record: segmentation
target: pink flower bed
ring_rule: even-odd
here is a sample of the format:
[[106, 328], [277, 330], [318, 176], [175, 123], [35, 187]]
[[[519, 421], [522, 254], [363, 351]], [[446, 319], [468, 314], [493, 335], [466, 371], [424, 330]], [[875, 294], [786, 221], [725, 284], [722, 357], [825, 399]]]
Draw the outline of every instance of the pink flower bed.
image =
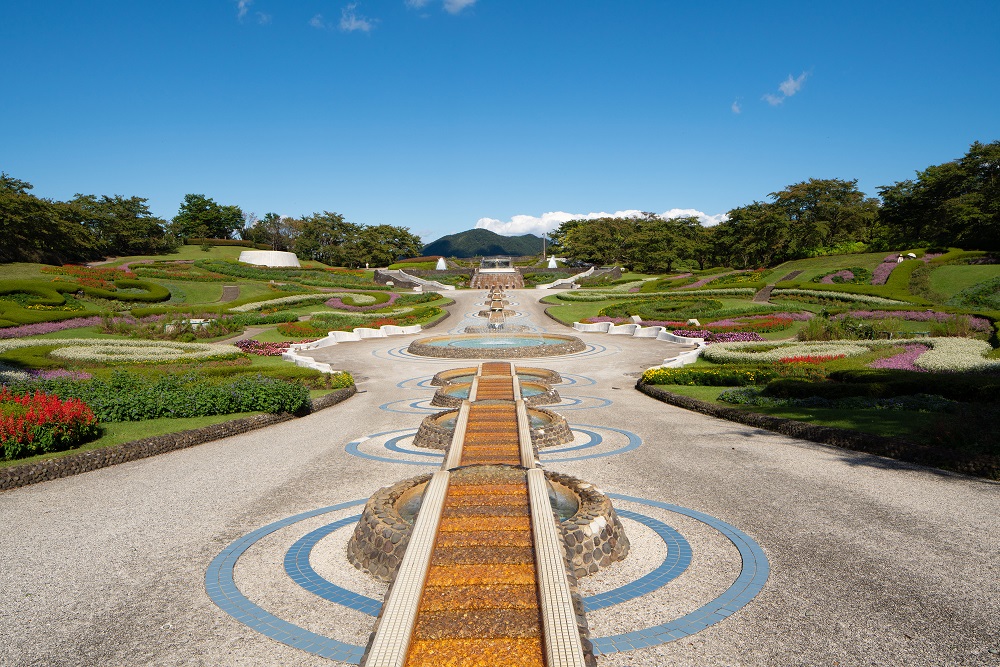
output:
[[[845, 314], [835, 315], [832, 319], [838, 320], [848, 316], [860, 319], [882, 319], [894, 317], [909, 321], [928, 321], [943, 322], [955, 317], [955, 314], [933, 311], [913, 311], [855, 310]], [[981, 332], [988, 333], [992, 331], [992, 326], [988, 319], [967, 315], [971, 328]]]
[[[56, 321], [37, 323], [4, 328], [0, 328], [0, 339], [19, 338], [56, 332], [68, 329], [99, 325], [103, 322], [101, 316], [88, 316]], [[165, 319], [165, 315], [154, 315], [137, 319], [130, 316], [119, 316], [112, 318], [112, 322], [117, 323], [125, 322], [130, 323], [146, 323]]]
[[400, 294], [390, 292], [388, 301], [383, 303], [372, 304], [365, 306], [357, 306], [345, 304], [340, 297], [334, 297], [325, 302], [325, 306], [349, 311], [360, 312], [376, 310], [392, 306], [400, 296]]
[[894, 356], [876, 360], [869, 365], [870, 368], [881, 369], [890, 369], [905, 370], [921, 372], [926, 372], [926, 370], [915, 365], [914, 362], [920, 355], [927, 351], [927, 346], [920, 344], [904, 345], [904, 351]]
[[703, 286], [716, 279], [729, 274], [717, 274], [712, 276], [702, 279], [690, 284], [679, 287], [673, 289], [682, 289], [684, 290], [697, 288]]
[[716, 333], [706, 330], [686, 330], [681, 329], [671, 332], [677, 336], [695, 338], [703, 338], [706, 343], [727, 342], [764, 342], [766, 339], [756, 333], [750, 332], [734, 332]]
[[[254, 354], [260, 356], [278, 356], [287, 351], [291, 343], [289, 342], [262, 342], [250, 339], [246, 339], [235, 342], [234, 345], [244, 352], [250, 354]], [[300, 341], [298, 342], [312, 342], [310, 341]]]
[[820, 284], [835, 284], [835, 278], [839, 278], [844, 282], [851, 280], [855, 277], [853, 272], [845, 269], [825, 276], [820, 280]]

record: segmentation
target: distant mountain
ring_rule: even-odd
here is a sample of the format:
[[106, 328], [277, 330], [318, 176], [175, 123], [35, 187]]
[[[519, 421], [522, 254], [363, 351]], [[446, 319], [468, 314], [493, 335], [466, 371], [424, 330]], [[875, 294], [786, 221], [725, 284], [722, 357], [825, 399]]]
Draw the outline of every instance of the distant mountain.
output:
[[502, 255], [521, 256], [542, 254], [542, 238], [531, 234], [516, 236], [503, 236], [486, 229], [478, 228], [442, 237], [424, 246], [422, 252], [423, 256], [438, 255], [449, 257], [467, 258], [478, 256]]

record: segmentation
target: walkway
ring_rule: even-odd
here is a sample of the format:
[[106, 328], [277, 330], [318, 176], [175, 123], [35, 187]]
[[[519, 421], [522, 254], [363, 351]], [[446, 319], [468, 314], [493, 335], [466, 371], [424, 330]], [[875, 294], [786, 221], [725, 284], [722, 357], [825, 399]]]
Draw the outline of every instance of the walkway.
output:
[[[586, 614], [594, 639], [624, 635], [695, 612], [741, 577], [742, 553], [719, 532], [670, 506], [701, 512], [737, 527], [763, 547], [772, 570], [764, 591], [735, 614], [677, 642], [641, 646], [628, 652], [598, 656], [599, 667], [851, 665], [957, 665], [995, 667], [1000, 657], [1000, 485], [807, 442], [677, 409], [637, 393], [631, 375], [669, 355], [669, 344], [604, 334], [577, 334], [593, 349], [568, 357], [523, 362], [560, 372], [562, 404], [552, 408], [568, 418], [578, 439], [542, 452], [543, 464], [644, 503], [615, 497], [633, 545], [627, 560], [580, 582], [584, 596], [603, 595], [604, 605]], [[248, 600], [276, 617], [275, 634], [294, 626], [364, 648], [386, 590], [347, 564], [343, 555], [364, 501], [380, 488], [441, 467], [441, 453], [409, 446], [408, 439], [431, 409], [431, 375], [462, 364], [406, 356], [407, 337], [336, 345], [315, 356], [356, 373], [362, 393], [329, 410], [237, 437], [0, 494], [0, 663], [6, 667], [144, 665], [335, 667], [339, 664], [266, 636], [220, 609], [205, 591], [206, 568], [231, 544], [260, 530], [230, 573]], [[545, 316], [537, 300], [552, 293], [523, 289], [510, 295], [521, 322], [552, 332], [573, 333]], [[482, 309], [482, 293], [460, 290], [442, 332]], [[315, 571], [303, 586], [286, 571], [286, 559]], [[635, 584], [653, 571], [664, 573], [653, 590]]]

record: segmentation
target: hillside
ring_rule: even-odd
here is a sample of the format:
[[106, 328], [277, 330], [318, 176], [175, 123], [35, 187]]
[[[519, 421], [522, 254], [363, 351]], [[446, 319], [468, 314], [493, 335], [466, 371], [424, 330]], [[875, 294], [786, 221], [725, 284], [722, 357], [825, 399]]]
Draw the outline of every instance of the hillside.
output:
[[423, 255], [439, 255], [450, 257], [468, 258], [483, 255], [503, 255], [520, 256], [540, 254], [542, 250], [542, 239], [532, 234], [517, 236], [503, 236], [485, 229], [473, 229], [463, 232], [444, 236], [424, 246]]

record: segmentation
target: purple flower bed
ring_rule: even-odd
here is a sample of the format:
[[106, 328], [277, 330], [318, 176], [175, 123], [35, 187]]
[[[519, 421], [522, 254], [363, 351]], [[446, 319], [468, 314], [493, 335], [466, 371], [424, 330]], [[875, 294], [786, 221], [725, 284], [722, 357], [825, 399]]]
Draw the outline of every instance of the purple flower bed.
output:
[[[943, 322], [955, 317], [955, 314], [933, 311], [910, 311], [856, 310], [845, 314], [835, 315], [832, 319], [838, 320], [848, 316], [860, 319], [881, 319], [893, 317], [909, 321], [928, 321]], [[992, 331], [992, 326], [988, 319], [967, 315], [971, 328], [981, 332], [988, 333]]]
[[712, 276], [702, 279], [690, 284], [679, 287], [673, 289], [682, 289], [684, 290], [697, 288], [703, 286], [716, 279], [729, 274], [717, 274]]
[[695, 338], [703, 338], [706, 343], [745, 342], [764, 342], [767, 340], [758, 334], [753, 332], [737, 332], [715, 333], [705, 330], [676, 330], [672, 332], [676, 336]]
[[383, 303], [372, 304], [365, 306], [356, 306], [345, 304], [340, 297], [334, 297], [325, 302], [325, 306], [349, 311], [360, 312], [376, 310], [392, 306], [399, 297], [400, 299], [400, 294], [390, 292], [388, 301]]
[[92, 378], [92, 374], [82, 371], [71, 371], [63, 369], [57, 369], [53, 370], [32, 370], [26, 371], [35, 378], [43, 380], [59, 379], [88, 380]]
[[0, 329], [0, 339], [17, 338], [50, 333], [61, 331], [66, 329], [98, 325], [102, 322], [100, 316], [91, 316], [89, 317], [80, 317], [57, 321], [28, 324]]
[[926, 253], [921, 259], [926, 263], [928, 263], [932, 260], [944, 254], [945, 253]]
[[915, 365], [914, 362], [920, 355], [927, 351], [928, 347], [921, 344], [904, 345], [904, 351], [894, 356], [885, 358], [879, 359], [869, 364], [869, 368], [882, 369], [891, 369], [926, 372], [926, 370]]
[[873, 276], [871, 280], [871, 285], [884, 285], [892, 271], [896, 268], [898, 254], [891, 254], [886, 257], [881, 264], [878, 265], [873, 272]]
[[840, 278], [843, 283], [854, 279], [854, 274], [852, 271], [844, 269], [830, 274], [823, 277], [820, 281], [821, 284], [835, 284], [835, 278]]

